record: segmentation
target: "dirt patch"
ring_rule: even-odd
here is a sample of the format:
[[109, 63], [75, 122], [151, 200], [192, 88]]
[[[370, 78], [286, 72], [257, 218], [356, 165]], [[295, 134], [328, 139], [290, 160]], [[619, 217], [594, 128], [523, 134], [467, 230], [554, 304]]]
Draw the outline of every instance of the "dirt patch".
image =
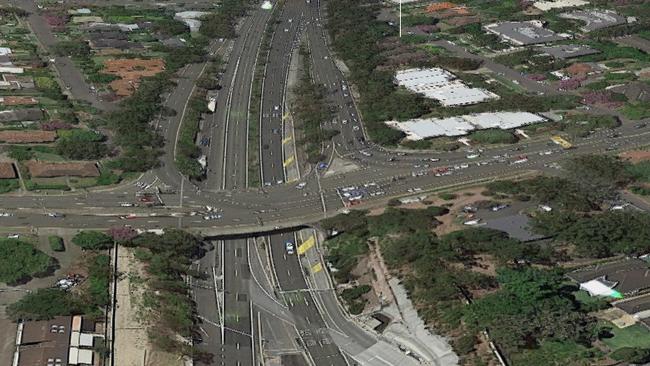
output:
[[176, 356], [153, 349], [148, 339], [146, 322], [142, 317], [140, 306], [145, 290], [144, 276], [145, 272], [143, 264], [134, 257], [133, 252], [130, 248], [121, 247], [118, 252], [118, 271], [121, 275], [117, 284], [116, 299], [117, 303], [115, 313], [115, 352], [114, 359], [116, 365], [125, 366], [149, 366], [160, 365], [181, 366], [182, 362]]
[[641, 161], [650, 160], [650, 150], [634, 150], [625, 152], [619, 154], [619, 157], [632, 163], [637, 163]]
[[163, 71], [165, 68], [164, 60], [160, 59], [137, 59], [124, 59], [106, 60], [102, 72], [120, 77], [120, 79], [112, 81], [109, 85], [115, 92], [119, 96], [130, 96], [138, 88], [141, 78], [153, 76]]

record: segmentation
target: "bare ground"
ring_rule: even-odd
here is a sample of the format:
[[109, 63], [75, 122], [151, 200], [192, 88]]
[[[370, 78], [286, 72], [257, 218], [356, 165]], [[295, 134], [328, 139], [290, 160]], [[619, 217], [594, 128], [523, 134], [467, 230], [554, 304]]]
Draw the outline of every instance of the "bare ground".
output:
[[637, 163], [641, 161], [650, 160], [650, 150], [630, 150], [632, 151], [627, 151], [620, 154], [618, 155], [623, 159], [629, 161], [633, 163]]
[[118, 252], [118, 271], [121, 275], [118, 281], [116, 295], [115, 346], [115, 364], [122, 366], [149, 366], [160, 365], [179, 366], [184, 365], [177, 356], [154, 349], [148, 339], [146, 325], [143, 319], [139, 303], [145, 291], [145, 285], [141, 281], [145, 275], [142, 263], [135, 259], [131, 249], [122, 247]]

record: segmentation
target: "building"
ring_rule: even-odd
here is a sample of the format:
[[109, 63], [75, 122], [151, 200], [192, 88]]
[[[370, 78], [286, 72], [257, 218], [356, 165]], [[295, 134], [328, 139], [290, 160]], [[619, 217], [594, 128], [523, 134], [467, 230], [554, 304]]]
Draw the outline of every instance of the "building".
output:
[[103, 22], [102, 18], [98, 16], [75, 16], [72, 18], [72, 22], [76, 24], [87, 23], [96, 23]]
[[14, 168], [13, 163], [9, 162], [0, 162], [0, 179], [15, 179], [17, 176], [16, 172]]
[[97, 365], [97, 357], [93, 349], [97, 338], [103, 338], [103, 323], [97, 323], [83, 319], [81, 315], [74, 316], [63, 316], [44, 321], [29, 321], [19, 324], [17, 336], [17, 361], [16, 366], [66, 366], [70, 365], [89, 366]]
[[24, 73], [24, 68], [20, 67], [10, 66], [0, 66], [0, 73], [16, 74], [20, 74]]
[[0, 104], [1, 104], [5, 106], [28, 105], [33, 105], [38, 104], [38, 102], [34, 97], [20, 96], [3, 96], [5, 97], [0, 97]]
[[25, 109], [8, 110], [0, 111], [0, 123], [14, 122], [31, 121], [41, 121], [44, 117], [44, 113], [41, 109], [37, 108], [27, 108]]
[[444, 106], [452, 106], [476, 104], [491, 99], [498, 99], [498, 96], [484, 89], [469, 87], [461, 81], [456, 79], [455, 75], [446, 70], [439, 68], [430, 68], [426, 69], [412, 68], [414, 69], [401, 70], [396, 73], [395, 80], [397, 84], [413, 92], [421, 94], [428, 98], [438, 100]]
[[33, 78], [30, 76], [25, 76], [10, 74], [2, 74], [2, 81], [12, 86], [12, 89], [31, 89], [35, 88], [35, 84]]
[[485, 227], [505, 232], [511, 238], [516, 239], [522, 242], [529, 242], [544, 239], [545, 236], [532, 232], [530, 225], [530, 219], [527, 215], [521, 214], [517, 214], [490, 219], [485, 220]]
[[571, 7], [577, 7], [587, 5], [590, 3], [588, 1], [580, 0], [546, 0], [544, 1], [538, 1], [534, 2], [533, 6], [543, 11], [547, 11], [553, 9], [557, 9]]
[[626, 23], [627, 21], [625, 17], [619, 15], [615, 12], [611, 10], [603, 10], [592, 9], [588, 10], [578, 10], [560, 14], [561, 18], [577, 20], [581, 21], [586, 24], [580, 28], [583, 32], [588, 32], [609, 27]]
[[615, 86], [607, 89], [614, 92], [624, 94], [630, 102], [637, 102], [650, 103], [650, 85], [646, 83], [642, 82], [635, 81], [627, 84]]
[[520, 46], [536, 44], [548, 43], [565, 39], [567, 36], [557, 34], [551, 30], [545, 28], [543, 22], [536, 20], [519, 22], [509, 21], [491, 24], [484, 26], [484, 29], [495, 34], [514, 45]]
[[178, 20], [185, 23], [187, 25], [191, 32], [196, 32], [200, 29], [201, 23], [200, 17], [201, 18], [209, 14], [208, 12], [196, 11], [182, 11], [184, 12], [179, 12], [175, 14], [174, 19]]
[[0, 130], [0, 142], [9, 143], [48, 143], [56, 141], [57, 135], [55, 131], [26, 130]]
[[433, 137], [444, 136], [452, 137], [465, 135], [475, 130], [494, 128], [507, 129], [511, 129], [534, 123], [546, 122], [545, 118], [533, 113], [525, 112], [488, 112], [483, 113], [438, 119], [437, 118], [415, 119], [403, 122], [393, 121], [386, 122], [386, 124], [405, 133], [408, 140], [419, 140]]
[[635, 258], [620, 261], [594, 265], [571, 272], [566, 276], [579, 283], [593, 296], [607, 296], [602, 292], [609, 292], [612, 290], [626, 296], [630, 296], [646, 292], [650, 289], [650, 269], [646, 261]]
[[614, 306], [622, 310], [647, 327], [650, 327], [650, 294], [647, 294], [633, 298], [621, 300], [613, 303]]
[[101, 174], [95, 163], [91, 162], [74, 162], [58, 163], [35, 161], [29, 161], [25, 163], [32, 178], [66, 177], [64, 176], [85, 177], [97, 177]]
[[4, 47], [0, 47], [0, 56], [7, 56], [11, 54], [12, 54], [12, 50], [10, 48]]
[[600, 53], [600, 51], [596, 49], [584, 45], [566, 44], [553, 46], [542, 47], [538, 48], [545, 53], [555, 58], [560, 59], [567, 59]]
[[19, 353], [17, 366], [68, 366], [68, 361], [69, 345], [71, 330], [72, 318], [68, 316], [60, 316], [51, 320], [35, 321], [26, 322], [22, 324], [22, 332], [19, 332], [20, 336], [17, 340], [19, 347]]

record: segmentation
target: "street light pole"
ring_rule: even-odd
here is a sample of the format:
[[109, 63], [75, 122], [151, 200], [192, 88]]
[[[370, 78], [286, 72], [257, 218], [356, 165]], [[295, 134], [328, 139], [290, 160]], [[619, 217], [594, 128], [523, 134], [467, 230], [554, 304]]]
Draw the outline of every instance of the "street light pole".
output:
[[402, 35], [402, 1], [404, 0], [399, 0], [399, 36], [401, 39]]

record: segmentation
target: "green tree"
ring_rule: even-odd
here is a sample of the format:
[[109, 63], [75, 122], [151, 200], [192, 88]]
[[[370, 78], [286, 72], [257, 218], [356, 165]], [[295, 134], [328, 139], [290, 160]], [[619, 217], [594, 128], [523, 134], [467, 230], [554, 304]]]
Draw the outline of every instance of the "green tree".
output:
[[9, 305], [7, 308], [7, 313], [11, 319], [15, 321], [22, 320], [36, 320], [51, 319], [57, 316], [80, 314], [84, 313], [84, 305], [71, 293], [64, 290], [53, 288], [47, 288], [45, 289], [39, 289], [27, 295], [17, 302]]
[[85, 250], [102, 250], [111, 248], [113, 246], [113, 242], [112, 238], [105, 234], [101, 232], [97, 231], [81, 231], [72, 238], [72, 242], [80, 247]]

